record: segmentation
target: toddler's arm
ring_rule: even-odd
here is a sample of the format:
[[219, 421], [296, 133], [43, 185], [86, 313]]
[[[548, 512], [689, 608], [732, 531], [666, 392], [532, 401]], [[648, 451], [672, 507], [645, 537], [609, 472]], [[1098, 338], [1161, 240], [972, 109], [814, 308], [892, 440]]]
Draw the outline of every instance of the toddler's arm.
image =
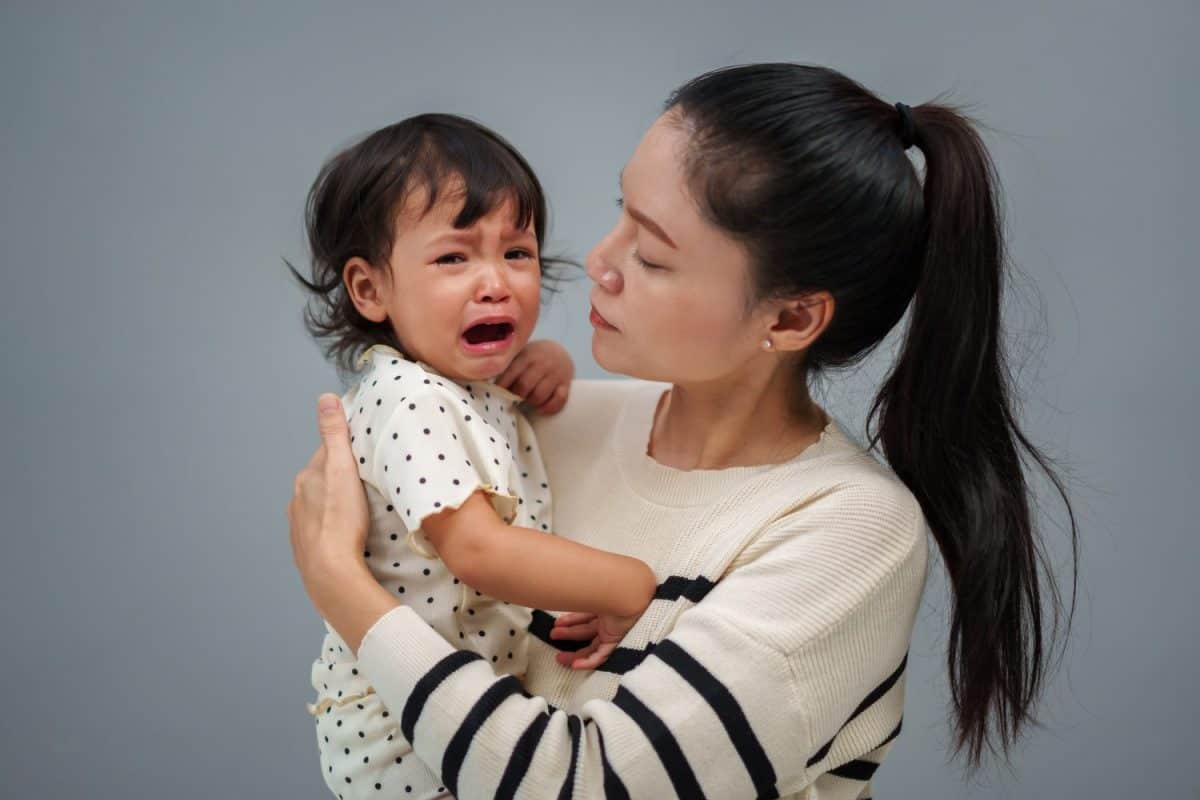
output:
[[658, 580], [648, 565], [637, 559], [592, 547], [540, 531], [504, 524], [482, 492], [476, 491], [457, 509], [451, 509], [425, 518], [422, 529], [450, 571], [469, 586], [498, 599], [530, 607], [566, 611], [584, 611], [621, 618], [638, 618], [653, 598]]

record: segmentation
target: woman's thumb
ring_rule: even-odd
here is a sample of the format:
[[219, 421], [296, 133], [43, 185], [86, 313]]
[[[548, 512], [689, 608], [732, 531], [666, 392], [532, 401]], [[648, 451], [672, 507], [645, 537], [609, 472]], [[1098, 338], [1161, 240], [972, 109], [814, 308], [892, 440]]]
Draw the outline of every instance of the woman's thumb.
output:
[[318, 424], [321, 437], [327, 447], [340, 447], [342, 441], [346, 440], [348, 425], [337, 394], [325, 393], [318, 398]]

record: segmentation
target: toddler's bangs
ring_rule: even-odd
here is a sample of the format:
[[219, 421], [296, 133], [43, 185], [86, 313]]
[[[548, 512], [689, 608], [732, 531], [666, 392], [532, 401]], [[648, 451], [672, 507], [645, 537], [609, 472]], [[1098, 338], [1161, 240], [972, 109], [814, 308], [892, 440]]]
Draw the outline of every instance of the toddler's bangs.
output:
[[443, 130], [427, 133], [405, 190], [406, 195], [418, 189], [425, 189], [427, 201], [422, 214], [428, 213], [441, 200], [453, 197], [461, 200], [462, 206], [453, 223], [458, 228], [468, 227], [508, 201], [513, 202], [515, 227], [520, 231], [533, 223], [538, 241], [543, 241], [545, 202], [541, 188], [529, 167], [516, 153], [503, 144], [480, 132], [467, 129]]

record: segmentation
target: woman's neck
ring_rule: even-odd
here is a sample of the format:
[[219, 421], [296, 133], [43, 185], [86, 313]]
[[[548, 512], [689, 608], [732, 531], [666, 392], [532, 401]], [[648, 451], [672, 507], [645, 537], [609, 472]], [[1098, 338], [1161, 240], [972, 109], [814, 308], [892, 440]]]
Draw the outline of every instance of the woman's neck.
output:
[[[662, 465], [682, 470], [722, 469], [732, 467], [779, 463], [791, 459], [817, 440], [827, 421], [823, 411], [810, 399], [805, 385], [796, 386], [790, 370], [781, 366], [769, 373], [756, 375], [742, 374], [724, 381], [693, 385], [674, 384], [660, 399], [651, 431], [648, 454]], [[795, 391], [803, 391], [803, 397], [794, 397]]]

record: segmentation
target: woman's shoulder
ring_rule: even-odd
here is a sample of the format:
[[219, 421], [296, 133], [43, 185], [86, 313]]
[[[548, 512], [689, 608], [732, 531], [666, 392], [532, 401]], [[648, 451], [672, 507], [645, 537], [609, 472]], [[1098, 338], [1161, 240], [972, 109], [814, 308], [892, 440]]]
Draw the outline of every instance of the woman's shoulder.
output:
[[571, 382], [568, 399], [561, 411], [553, 415], [531, 414], [530, 421], [540, 442], [543, 438], [553, 439], [562, 436], [575, 436], [586, 430], [606, 430], [614, 423], [627, 400], [643, 392], [660, 391], [670, 388], [668, 384], [632, 379], [576, 379]]
[[924, 543], [927, 527], [920, 503], [909, 487], [884, 463], [843, 435], [834, 434], [835, 442], [806, 462], [797, 463], [789, 473], [787, 481], [793, 498], [781, 507], [773, 519], [747, 549], [766, 546], [771, 539], [784, 539], [804, 534], [824, 535], [834, 529], [850, 531], [854, 539], [873, 550], [884, 543], [899, 550], [906, 550]]

